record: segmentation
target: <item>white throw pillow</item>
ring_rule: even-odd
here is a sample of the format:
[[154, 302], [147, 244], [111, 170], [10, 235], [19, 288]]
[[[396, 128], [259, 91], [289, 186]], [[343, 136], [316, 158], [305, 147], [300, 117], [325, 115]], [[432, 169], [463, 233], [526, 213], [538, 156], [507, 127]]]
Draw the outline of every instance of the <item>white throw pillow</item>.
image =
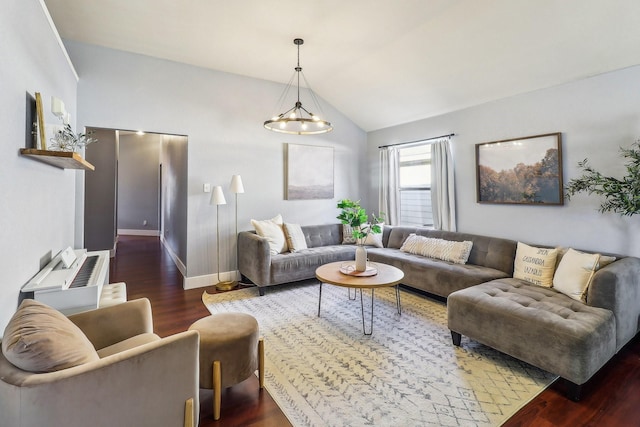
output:
[[251, 220], [251, 223], [254, 227], [258, 235], [267, 239], [270, 247], [270, 253], [274, 255], [285, 252], [288, 250], [286, 239], [283, 229], [283, 223], [282, 216], [279, 214], [270, 220]]
[[383, 248], [382, 237], [382, 233], [369, 233], [366, 238], [364, 244], [365, 245], [374, 246], [379, 248]]
[[283, 226], [286, 239], [288, 247], [291, 252], [296, 252], [307, 248], [306, 240], [303, 232], [299, 224], [291, 224], [285, 223]]
[[570, 248], [563, 256], [558, 266], [553, 278], [553, 288], [576, 300], [585, 302], [586, 292], [595, 272], [598, 267], [600, 256], [599, 254], [589, 254], [580, 252]]
[[533, 247], [518, 241], [517, 246], [513, 277], [520, 279], [539, 286], [550, 287], [553, 285], [553, 279], [558, 251], [557, 248], [543, 248]]
[[407, 238], [399, 250], [409, 253], [421, 255], [427, 257], [451, 262], [459, 264], [466, 264], [474, 242], [468, 241], [450, 241], [442, 239], [421, 236], [411, 233]]

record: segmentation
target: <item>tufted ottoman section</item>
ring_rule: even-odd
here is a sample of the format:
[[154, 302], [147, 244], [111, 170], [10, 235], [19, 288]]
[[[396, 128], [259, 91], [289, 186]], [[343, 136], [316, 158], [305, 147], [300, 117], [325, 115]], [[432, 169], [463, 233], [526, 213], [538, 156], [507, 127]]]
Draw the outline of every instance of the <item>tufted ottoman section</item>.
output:
[[616, 350], [615, 319], [612, 311], [586, 305], [552, 289], [528, 284], [518, 279], [507, 278], [495, 280], [452, 293], [447, 299], [448, 317], [448, 326], [452, 333], [454, 344], [459, 345], [460, 334], [559, 376], [577, 385], [583, 384], [613, 356]]

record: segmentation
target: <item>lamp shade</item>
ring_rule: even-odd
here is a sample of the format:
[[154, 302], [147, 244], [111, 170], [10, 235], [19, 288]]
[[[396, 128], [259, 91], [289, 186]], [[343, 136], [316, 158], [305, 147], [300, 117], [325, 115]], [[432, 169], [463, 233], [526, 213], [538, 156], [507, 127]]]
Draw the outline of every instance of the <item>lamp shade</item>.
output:
[[231, 180], [230, 189], [232, 193], [236, 193], [236, 194], [240, 193], [244, 193], [244, 189], [241, 177], [240, 175], [233, 175]]
[[211, 204], [214, 205], [222, 205], [226, 204], [226, 200], [221, 186], [215, 186], [212, 193]]

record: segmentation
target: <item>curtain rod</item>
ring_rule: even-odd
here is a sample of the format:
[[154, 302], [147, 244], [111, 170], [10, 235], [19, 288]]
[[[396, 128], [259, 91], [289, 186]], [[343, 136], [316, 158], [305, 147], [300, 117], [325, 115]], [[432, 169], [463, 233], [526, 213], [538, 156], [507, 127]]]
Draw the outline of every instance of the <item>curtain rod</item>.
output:
[[440, 139], [442, 138], [456, 136], [454, 135], [456, 134], [452, 133], [451, 134], [443, 135], [429, 138], [412, 141], [403, 142], [399, 143], [383, 145], [382, 146], [378, 146], [379, 150], [381, 148], [385, 148], [395, 146], [410, 144], [412, 144], [420, 142], [427, 142], [433, 140]]

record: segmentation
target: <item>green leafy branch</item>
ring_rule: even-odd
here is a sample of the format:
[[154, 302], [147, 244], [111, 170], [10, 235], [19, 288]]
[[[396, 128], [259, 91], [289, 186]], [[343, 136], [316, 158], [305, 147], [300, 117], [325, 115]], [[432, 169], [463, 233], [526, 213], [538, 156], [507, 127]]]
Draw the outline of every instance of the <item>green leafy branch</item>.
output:
[[372, 214], [370, 221], [365, 209], [360, 206], [360, 201], [352, 201], [348, 199], [343, 199], [338, 202], [337, 207], [343, 211], [337, 217], [341, 222], [343, 224], [350, 225], [353, 230], [353, 236], [359, 241], [363, 241], [367, 236], [370, 233], [378, 234], [382, 232], [380, 225], [384, 220], [384, 213], [379, 213], [378, 216]]
[[578, 167], [585, 173], [579, 178], [570, 180], [566, 188], [567, 199], [576, 194], [582, 192], [602, 196], [606, 199], [600, 206], [599, 212], [614, 212], [626, 216], [631, 216], [640, 212], [640, 139], [627, 149], [620, 148], [621, 155], [628, 159], [625, 165], [627, 173], [622, 179], [605, 176], [591, 167], [586, 159], [578, 163]]

